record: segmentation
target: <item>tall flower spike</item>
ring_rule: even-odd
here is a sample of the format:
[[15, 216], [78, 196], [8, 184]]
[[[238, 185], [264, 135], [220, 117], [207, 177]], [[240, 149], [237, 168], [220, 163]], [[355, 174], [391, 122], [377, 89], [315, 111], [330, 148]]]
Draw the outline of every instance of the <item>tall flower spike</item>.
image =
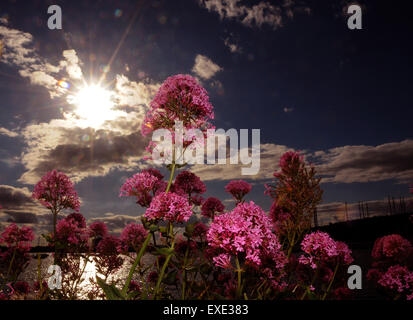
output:
[[39, 200], [41, 204], [50, 209], [54, 208], [58, 211], [69, 208], [79, 212], [80, 202], [78, 196], [74, 188], [73, 184], [70, 180], [64, 173], [54, 170], [49, 172], [35, 185], [34, 190], [32, 196], [35, 199]]
[[[196, 79], [189, 75], [178, 74], [167, 78], [162, 84], [154, 98], [150, 104], [149, 111], [147, 112], [141, 128], [141, 133], [145, 136], [160, 128], [174, 132], [175, 121], [181, 121], [185, 129], [201, 129], [205, 134], [207, 129], [212, 127], [209, 120], [214, 118], [213, 107], [209, 100], [208, 92], [198, 83]], [[150, 153], [156, 145], [152, 140], [147, 149]]]

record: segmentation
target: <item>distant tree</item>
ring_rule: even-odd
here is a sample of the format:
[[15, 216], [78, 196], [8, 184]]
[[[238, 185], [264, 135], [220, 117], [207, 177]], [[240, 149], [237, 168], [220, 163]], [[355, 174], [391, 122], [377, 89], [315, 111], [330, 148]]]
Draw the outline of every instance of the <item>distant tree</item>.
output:
[[310, 229], [313, 216], [316, 210], [316, 206], [321, 202], [323, 192], [319, 186], [321, 178], [316, 178], [316, 171], [314, 166], [306, 164], [301, 155], [297, 152], [290, 151], [285, 153], [281, 158], [279, 164], [280, 170], [273, 173], [276, 180], [274, 184], [270, 184], [266, 186], [267, 192], [274, 200], [270, 213], [273, 221], [276, 233], [278, 234], [289, 256], [295, 244], [302, 240], [305, 233]]
[[[64, 209], [72, 209], [78, 212], [79, 211], [80, 203], [78, 196], [71, 181], [63, 172], [59, 172], [55, 170], [52, 170], [42, 177], [40, 181], [35, 185], [32, 197], [40, 201], [40, 203], [51, 211], [53, 216], [53, 237], [56, 236], [57, 215]], [[55, 251], [55, 263], [56, 261], [56, 249]]]

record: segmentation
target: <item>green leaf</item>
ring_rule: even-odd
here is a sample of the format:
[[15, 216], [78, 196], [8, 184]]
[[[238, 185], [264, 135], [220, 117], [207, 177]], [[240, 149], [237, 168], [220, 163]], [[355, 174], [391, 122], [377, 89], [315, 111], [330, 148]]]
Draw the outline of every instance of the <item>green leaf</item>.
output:
[[195, 266], [188, 265], [190, 266], [186, 266], [184, 269], [188, 272], [193, 272], [197, 270], [198, 268]]
[[102, 279], [98, 277], [96, 277], [96, 280], [98, 284], [102, 289], [104, 292], [107, 299], [108, 300], [125, 300], [126, 298], [117, 287], [113, 284], [110, 285], [108, 284]]
[[159, 227], [156, 225], [153, 224], [149, 226], [149, 231], [151, 232], [155, 232], [159, 230]]
[[156, 248], [156, 252], [155, 255], [163, 255], [168, 256], [174, 254], [174, 249], [168, 248]]

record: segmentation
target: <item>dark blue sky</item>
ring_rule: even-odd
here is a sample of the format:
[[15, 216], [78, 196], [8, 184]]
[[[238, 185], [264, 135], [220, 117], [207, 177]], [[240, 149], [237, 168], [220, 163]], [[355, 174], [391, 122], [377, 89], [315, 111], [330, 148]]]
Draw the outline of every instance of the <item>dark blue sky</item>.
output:
[[[267, 145], [260, 176], [253, 177], [254, 189], [249, 198], [268, 208], [271, 202], [263, 196], [263, 183], [268, 182], [282, 152], [291, 149], [300, 150], [318, 166], [323, 176], [324, 202], [381, 200], [388, 195], [408, 196], [407, 184], [413, 180], [412, 104], [411, 99], [413, 64], [411, 60], [413, 21], [408, 17], [411, 11], [405, 1], [361, 1], [363, 30], [349, 30], [347, 26], [347, 1], [224, 1], [220, 0], [154, 1], [54, 1], [2, 0], [0, 7], [0, 38], [4, 43], [3, 55], [0, 59], [0, 158], [1, 203], [19, 195], [25, 199], [37, 178], [54, 167], [78, 178], [77, 189], [84, 203], [83, 210], [87, 217], [134, 216], [138, 211], [131, 199], [118, 199], [118, 191], [122, 181], [146, 165], [142, 159], [144, 144], [136, 133], [144, 111], [156, 87], [168, 76], [182, 72], [197, 76], [210, 95], [216, 114], [215, 124], [217, 128], [261, 128], [261, 143]], [[123, 88], [142, 92], [130, 101], [115, 106], [128, 113], [129, 127], [114, 121], [106, 128], [78, 126], [68, 122], [67, 113], [76, 113], [75, 106], [68, 104], [67, 95], [81, 88], [81, 81], [69, 73], [79, 66], [84, 82], [97, 82], [130, 23], [130, 28], [105, 77], [104, 85], [122, 99], [129, 95], [119, 87], [123, 76]], [[238, 169], [228, 168], [227, 176], [221, 177], [213, 168], [204, 175], [210, 194], [227, 200], [223, 188], [229, 179], [245, 179]], [[52, 4], [61, 5], [63, 15], [63, 30], [47, 29], [47, 7]], [[34, 205], [28, 200], [20, 206], [5, 206], [5, 219], [14, 219], [19, 214], [33, 215]], [[57, 91], [55, 82], [63, 78], [73, 84], [69, 92]], [[197, 56], [206, 63], [196, 69]], [[260, 5], [264, 10], [255, 12], [255, 19], [248, 19]], [[71, 53], [63, 58], [63, 51]]]

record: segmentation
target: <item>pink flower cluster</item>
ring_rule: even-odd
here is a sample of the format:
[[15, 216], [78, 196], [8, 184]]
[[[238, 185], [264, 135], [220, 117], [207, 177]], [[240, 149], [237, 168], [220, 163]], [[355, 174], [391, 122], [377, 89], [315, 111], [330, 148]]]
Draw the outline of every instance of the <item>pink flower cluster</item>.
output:
[[389, 268], [381, 277], [378, 281], [379, 284], [385, 288], [396, 291], [399, 294], [406, 294], [407, 300], [413, 300], [413, 272], [409, 271], [407, 267], [398, 265], [394, 265]]
[[15, 278], [21, 272], [23, 271], [26, 265], [30, 259], [29, 252], [31, 248], [31, 243], [34, 239], [34, 234], [31, 228], [25, 226], [20, 228], [15, 224], [10, 224], [0, 235], [0, 245], [5, 246], [5, 250], [0, 250], [0, 274], [3, 270], [6, 273], [9, 267], [10, 267]]
[[174, 127], [176, 120], [182, 121], [184, 128], [206, 128], [210, 126], [208, 120], [214, 118], [213, 108], [209, 100], [207, 92], [203, 87], [199, 85], [196, 79], [189, 75], [178, 74], [167, 78], [160, 87], [156, 95], [150, 104], [150, 109], [147, 113], [143, 122], [141, 131], [144, 136], [159, 128], [170, 129]]
[[49, 172], [35, 185], [32, 197], [40, 201], [47, 208], [59, 211], [62, 209], [66, 209], [69, 208], [79, 212], [80, 203], [72, 182], [70, 180], [64, 173], [54, 170]]
[[411, 244], [408, 240], [397, 234], [393, 234], [382, 237], [376, 240], [372, 252], [373, 264], [373, 268], [369, 270], [367, 277], [370, 281], [388, 290], [387, 292], [397, 297], [405, 295], [406, 299], [411, 300], [413, 299], [413, 272], [409, 270], [413, 251], [413, 248]]
[[207, 233], [207, 237], [208, 245], [213, 249], [223, 252], [212, 259], [217, 266], [226, 267], [230, 266], [230, 255], [244, 256], [247, 263], [258, 266], [261, 265], [263, 257], [271, 257], [273, 261], [275, 268], [280, 269], [285, 265], [285, 257], [280, 244], [276, 236], [271, 230], [271, 221], [261, 208], [251, 201], [250, 203], [240, 203], [234, 210], [215, 217]]
[[309, 265], [313, 269], [315, 269], [322, 264], [332, 262], [344, 264], [350, 264], [353, 260], [351, 251], [345, 243], [335, 241], [325, 232], [318, 231], [306, 235], [301, 244], [301, 248], [304, 253], [299, 259], [300, 264]]
[[105, 223], [98, 221], [96, 221], [89, 225], [89, 233], [91, 238], [101, 238], [105, 237], [108, 233], [108, 229]]
[[152, 200], [152, 196], [150, 193], [156, 194], [158, 192], [164, 191], [166, 188], [166, 182], [162, 180], [164, 176], [158, 171], [153, 169], [151, 170], [144, 170], [140, 173], [134, 175], [130, 178], [122, 185], [119, 197], [120, 196], [136, 196], [138, 204], [144, 207], [148, 207]]
[[211, 218], [213, 219], [216, 214], [221, 213], [223, 212], [225, 208], [221, 201], [218, 199], [214, 197], [208, 197], [210, 198], [206, 199], [201, 208], [201, 214], [206, 217]]
[[279, 166], [281, 170], [279, 173], [275, 172], [274, 175], [276, 177], [284, 171], [285, 171], [292, 168], [299, 168], [299, 167], [303, 162], [303, 156], [300, 156], [299, 152], [290, 151], [285, 153], [284, 153], [280, 159], [279, 164]]
[[179, 195], [171, 192], [167, 193], [163, 192], [158, 195], [154, 197], [150, 205], [150, 207], [146, 210], [145, 217], [151, 220], [155, 220], [160, 219], [169, 221], [174, 222], [179, 222], [188, 221], [193, 212], [191, 206], [186, 198]]
[[274, 227], [274, 231], [278, 234], [282, 234], [286, 232], [285, 227], [287, 222], [291, 221], [292, 215], [283, 208], [283, 207], [279, 206], [276, 200], [275, 199], [270, 209], [270, 216], [273, 222]]
[[113, 272], [120, 268], [123, 264], [123, 260], [118, 254], [118, 249], [120, 245], [120, 240], [115, 237], [110, 235], [106, 235], [98, 244], [96, 248], [96, 252], [99, 253], [97, 260], [97, 264], [100, 272], [106, 273]]
[[393, 234], [382, 237], [376, 240], [372, 252], [372, 256], [374, 260], [378, 263], [391, 264], [397, 264], [405, 262], [413, 253], [413, 247], [409, 241], [397, 234]]
[[87, 244], [88, 244], [89, 234], [86, 228], [86, 224], [85, 220], [83, 216], [79, 214], [72, 214], [59, 221], [56, 227], [56, 231], [55, 240], [61, 245], [67, 246], [68, 249], [77, 250], [81, 248], [86, 248]]
[[201, 181], [199, 177], [193, 173], [185, 170], [178, 174], [175, 179], [174, 187], [174, 191], [177, 193], [181, 193], [181, 192], [190, 196], [196, 194], [202, 194], [206, 192], [206, 188], [205, 184]]
[[131, 248], [137, 251], [139, 250], [146, 237], [148, 233], [141, 224], [131, 223], [126, 225], [122, 232], [120, 236], [120, 242], [118, 246], [118, 250], [123, 253], [128, 252], [129, 248]]
[[242, 201], [243, 197], [250, 192], [252, 188], [251, 184], [248, 183], [242, 180], [233, 180], [228, 183], [225, 187], [226, 192], [230, 193], [237, 201]]
[[21, 249], [26, 250], [31, 248], [31, 243], [34, 239], [34, 234], [31, 228], [24, 226], [20, 228], [14, 223], [8, 226], [0, 235], [0, 243], [4, 243], [8, 248], [17, 248]]

